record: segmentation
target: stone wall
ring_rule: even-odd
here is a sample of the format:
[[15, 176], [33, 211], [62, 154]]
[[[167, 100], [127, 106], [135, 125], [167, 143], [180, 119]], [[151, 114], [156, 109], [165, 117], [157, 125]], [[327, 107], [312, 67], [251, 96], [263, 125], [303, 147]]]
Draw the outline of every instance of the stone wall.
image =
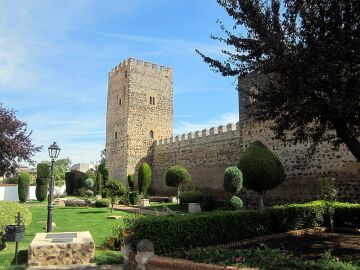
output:
[[160, 68], [155, 64], [130, 58], [114, 68], [109, 74], [106, 135], [107, 166], [109, 169], [111, 178], [120, 179], [126, 183], [127, 175], [135, 172], [140, 162], [146, 161], [152, 162], [146, 158], [149, 154], [148, 151], [155, 140], [172, 136], [173, 126], [173, 104], [172, 69], [160, 65]]
[[[285, 167], [287, 178], [286, 182], [272, 191], [268, 192], [265, 198], [265, 203], [300, 202], [318, 198], [319, 192], [319, 177], [324, 176], [335, 177], [339, 192], [339, 199], [356, 202], [360, 200], [360, 165], [343, 144], [337, 152], [333, 150], [331, 145], [321, 144], [313, 154], [309, 153], [310, 144], [302, 144], [294, 145], [276, 140], [267, 123], [253, 121], [247, 114], [244, 106], [252, 101], [245, 95], [246, 90], [263, 83], [260, 75], [255, 73], [239, 81], [240, 123], [236, 125], [232, 124], [181, 135], [173, 138], [173, 100], [172, 69], [161, 66], [159, 70], [157, 65], [130, 58], [109, 72], [106, 145], [107, 157], [107, 166], [110, 171], [110, 177], [120, 179], [125, 182], [128, 174], [135, 173], [142, 162], [149, 162], [153, 171], [153, 179], [149, 190], [155, 195], [164, 195], [175, 194], [175, 190], [166, 186], [165, 177], [167, 169], [173, 165], [178, 164], [182, 165], [190, 171], [193, 179], [190, 185], [210, 193], [219, 198], [227, 197], [223, 190], [223, 179], [225, 167], [235, 166], [241, 154], [248, 145], [256, 140], [260, 140], [279, 157]], [[251, 201], [256, 201], [256, 194], [250, 191], [243, 190], [243, 196], [247, 195]]]
[[173, 165], [178, 164], [182, 165], [188, 169], [191, 174], [192, 178], [191, 186], [210, 191], [219, 196], [223, 195], [222, 181], [225, 168], [229, 166], [236, 166], [242, 147], [240, 137], [239, 127], [234, 124], [229, 124], [226, 126], [220, 126], [217, 128], [206, 129], [158, 141], [153, 146], [153, 181], [150, 189], [153, 193], [160, 194], [170, 194], [175, 192], [175, 189], [167, 187], [165, 181], [166, 170]]

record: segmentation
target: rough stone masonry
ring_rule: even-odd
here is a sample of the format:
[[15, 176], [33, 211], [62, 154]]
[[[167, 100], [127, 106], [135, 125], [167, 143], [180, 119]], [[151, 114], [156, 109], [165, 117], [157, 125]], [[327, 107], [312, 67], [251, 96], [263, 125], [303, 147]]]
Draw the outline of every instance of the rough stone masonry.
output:
[[[311, 156], [308, 152], [310, 144], [299, 144], [295, 145], [281, 142], [275, 139], [268, 123], [254, 121], [246, 115], [243, 105], [240, 106], [240, 120], [237, 124], [230, 123], [225, 125], [179, 135], [173, 137], [173, 83], [172, 78], [173, 72], [171, 68], [145, 62], [130, 58], [117, 66], [109, 73], [107, 107], [106, 148], [107, 157], [106, 164], [110, 171], [110, 178], [119, 179], [126, 184], [127, 174], [136, 173], [141, 162], [147, 162], [152, 166], [153, 176], [150, 192], [157, 195], [175, 194], [175, 190], [166, 186], [165, 181], [165, 175], [168, 168], [177, 163], [187, 168], [192, 176], [191, 186], [210, 193], [220, 199], [229, 195], [223, 192], [223, 179], [225, 167], [235, 166], [241, 154], [250, 143], [256, 140], [260, 140], [280, 158], [286, 170], [287, 180], [282, 185], [266, 194], [266, 203], [301, 202], [317, 198], [319, 191], [319, 177], [324, 176], [335, 177], [339, 191], [338, 198], [342, 200], [356, 202], [360, 202], [360, 165], [343, 144], [338, 151], [333, 150], [331, 145], [323, 144]], [[251, 87], [259, 79], [255, 74], [239, 80], [239, 98], [240, 104], [245, 104], [249, 99], [243, 95], [243, 89]], [[256, 193], [249, 192], [251, 199], [256, 200]]]

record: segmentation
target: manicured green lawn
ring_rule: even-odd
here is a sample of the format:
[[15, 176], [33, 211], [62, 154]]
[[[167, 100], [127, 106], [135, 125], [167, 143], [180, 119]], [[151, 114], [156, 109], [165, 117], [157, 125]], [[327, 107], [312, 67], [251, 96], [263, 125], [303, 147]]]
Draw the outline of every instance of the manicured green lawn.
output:
[[[53, 232], [66, 232], [89, 231], [94, 239], [97, 247], [95, 256], [96, 258], [96, 263], [102, 264], [121, 263], [122, 259], [121, 253], [118, 251], [103, 250], [101, 247], [104, 241], [106, 236], [110, 235], [112, 230], [113, 225], [118, 224], [122, 219], [115, 220], [107, 219], [107, 218], [111, 213], [110, 208], [95, 208], [73, 207], [55, 207], [53, 211], [53, 220], [56, 224], [56, 228], [53, 229]], [[19, 253], [20, 263], [26, 263], [27, 257], [27, 250], [31, 241], [37, 232], [46, 232], [47, 207], [36, 204], [29, 204], [29, 207], [32, 213], [32, 222], [25, 232], [25, 239], [19, 243]], [[6, 250], [0, 251], [0, 269], [5, 267], [11, 265], [14, 257], [15, 243], [8, 243], [8, 246]], [[118, 215], [123, 217], [130, 216], [131, 214], [119, 211], [114, 211], [113, 215]]]

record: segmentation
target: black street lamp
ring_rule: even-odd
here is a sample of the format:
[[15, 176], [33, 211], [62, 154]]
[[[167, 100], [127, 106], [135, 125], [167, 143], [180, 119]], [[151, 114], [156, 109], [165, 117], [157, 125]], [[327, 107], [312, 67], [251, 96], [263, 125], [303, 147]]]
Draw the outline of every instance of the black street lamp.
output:
[[51, 161], [51, 176], [49, 186], [48, 206], [48, 210], [47, 227], [47, 232], [51, 232], [52, 230], [52, 217], [53, 201], [54, 181], [54, 166], [55, 160], [58, 156], [61, 150], [55, 141], [53, 144], [48, 147], [49, 157], [50, 155]]

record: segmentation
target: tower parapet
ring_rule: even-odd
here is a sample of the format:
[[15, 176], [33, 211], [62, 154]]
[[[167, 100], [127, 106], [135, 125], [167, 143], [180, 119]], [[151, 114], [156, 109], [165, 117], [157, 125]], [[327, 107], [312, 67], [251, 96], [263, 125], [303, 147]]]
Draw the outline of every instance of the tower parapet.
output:
[[220, 137], [223, 135], [228, 135], [232, 133], [234, 133], [238, 134], [239, 132], [240, 126], [237, 121], [236, 125], [235, 123], [230, 123], [225, 126], [221, 125], [217, 127], [212, 127], [208, 129], [203, 129], [202, 131], [198, 130], [193, 132], [185, 133], [184, 133], [180, 135], [176, 135], [175, 137], [163, 138], [159, 140], [155, 141], [155, 145], [159, 146], [164, 145], [170, 145], [175, 143], [179, 143], [192, 140], [192, 141], [199, 140], [208, 139], [210, 140], [218, 136]]
[[168, 75], [172, 76], [173, 71], [171, 67], [167, 67], [163, 65], [158, 66], [158, 64], [145, 61], [139, 59], [135, 59], [131, 57], [126, 60], [125, 60], [116, 66], [109, 72], [109, 76], [112, 76], [116, 74], [125, 68], [129, 68], [131, 66], [141, 68], [147, 71], [151, 71], [157, 73], [161, 75]]

